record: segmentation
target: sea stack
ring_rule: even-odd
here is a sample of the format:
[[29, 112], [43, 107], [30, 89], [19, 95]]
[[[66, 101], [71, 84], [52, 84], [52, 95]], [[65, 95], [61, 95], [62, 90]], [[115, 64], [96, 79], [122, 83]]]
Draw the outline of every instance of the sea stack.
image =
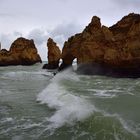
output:
[[59, 66], [59, 62], [61, 58], [61, 52], [59, 48], [55, 42], [54, 43], [53, 39], [49, 38], [47, 43], [48, 51], [48, 64], [45, 64], [43, 67], [43, 69], [57, 69]]
[[140, 76], [140, 15], [132, 13], [122, 18], [119, 22], [114, 25], [110, 27], [107, 27], [103, 25], [101, 25], [100, 18], [96, 16], [93, 17], [89, 25], [84, 29], [82, 33], [77, 34], [69, 38], [64, 44], [64, 46], [62, 50], [62, 58], [63, 62], [60, 67], [60, 70], [72, 65], [73, 60], [77, 57], [77, 62], [79, 66], [78, 71], [80, 72], [78, 73], [91, 74], [99, 74], [115, 76], [127, 76], [131, 75], [135, 77]]
[[0, 66], [18, 65], [32, 65], [39, 62], [40, 63], [42, 62], [40, 57], [38, 53], [33, 40], [29, 40], [21, 37], [17, 39], [12, 43], [12, 44], [9, 50], [9, 51], [5, 49], [2, 49], [0, 52]]

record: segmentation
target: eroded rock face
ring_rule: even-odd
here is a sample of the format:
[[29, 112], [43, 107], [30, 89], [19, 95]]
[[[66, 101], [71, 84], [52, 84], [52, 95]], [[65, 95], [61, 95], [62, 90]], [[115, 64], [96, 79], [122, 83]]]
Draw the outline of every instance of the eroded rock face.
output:
[[[87, 66], [84, 65], [92, 66], [92, 70], [93, 69], [97, 66], [101, 69], [102, 73], [106, 73], [109, 74], [109, 73], [118, 75], [122, 73], [122, 75], [125, 75], [125, 72], [129, 74], [133, 74], [134, 72], [140, 75], [140, 15], [138, 14], [131, 13], [123, 18], [116, 24], [111, 27], [102, 26], [98, 17], [94, 16], [92, 19], [90, 24], [84, 29], [82, 33], [74, 35], [65, 42], [62, 52], [62, 56], [63, 62], [59, 69], [62, 69], [71, 65], [73, 60], [77, 58], [78, 63], [80, 66], [80, 71], [82, 71], [82, 65]], [[92, 71], [91, 68], [89, 71]], [[88, 68], [86, 71], [88, 72]], [[98, 69], [97, 72], [98, 74]]]
[[9, 51], [5, 50], [7, 49], [2, 49], [0, 52], [0, 66], [18, 65], [32, 65], [38, 62], [42, 62], [40, 57], [38, 53], [33, 40], [29, 40], [24, 38], [19, 38], [13, 42], [11, 46]]
[[61, 52], [59, 48], [55, 42], [54, 43], [53, 39], [49, 38], [47, 43], [48, 51], [48, 64], [45, 64], [43, 67], [43, 69], [57, 69], [59, 66], [59, 61], [61, 57]]

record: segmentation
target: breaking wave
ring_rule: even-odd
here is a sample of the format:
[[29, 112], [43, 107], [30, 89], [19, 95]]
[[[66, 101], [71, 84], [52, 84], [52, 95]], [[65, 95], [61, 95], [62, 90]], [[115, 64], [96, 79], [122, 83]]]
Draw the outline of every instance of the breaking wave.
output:
[[94, 105], [93, 105], [90, 103], [85, 99], [75, 95], [71, 92], [69, 92], [63, 87], [61, 83], [63, 79], [71, 80], [71, 82], [76, 80], [77, 81], [79, 80], [78, 77], [71, 73], [70, 70], [68, 70], [66, 71], [58, 74], [53, 78], [51, 82], [38, 96], [37, 100], [41, 102], [42, 104], [46, 104], [51, 108], [56, 109], [55, 113], [49, 118], [48, 119], [49, 123], [50, 121], [51, 123], [50, 127], [55, 128], [60, 127], [65, 124], [71, 124], [76, 121], [80, 121], [88, 117], [95, 111], [97, 111], [97, 110]]
[[[50, 125], [45, 129], [53, 129], [61, 127], [67, 124], [71, 125], [75, 123], [74, 122], [82, 121], [91, 117], [97, 114], [98, 113], [104, 118], [113, 118], [117, 120], [120, 124], [127, 132], [132, 133], [137, 136], [137, 132], [119, 115], [117, 114], [112, 114], [108, 113], [102, 109], [99, 108], [94, 105], [94, 101], [91, 102], [87, 96], [83, 96], [82, 94], [78, 95], [72, 90], [67, 90], [67, 88], [63, 84], [67, 81], [73, 82], [77, 82], [75, 83], [81, 82], [80, 76], [77, 75], [69, 70], [68, 70], [61, 73], [59, 73], [53, 78], [48, 86], [38, 95], [37, 100], [38, 101], [42, 104], [46, 104], [50, 108], [55, 109], [54, 114], [50, 117], [46, 118], [48, 119], [46, 120], [50, 122]], [[117, 93], [121, 93], [121, 91], [116, 89], [105, 90], [89, 89], [85, 89], [89, 92], [93, 92], [94, 97], [103, 98], [112, 98], [117, 97]]]

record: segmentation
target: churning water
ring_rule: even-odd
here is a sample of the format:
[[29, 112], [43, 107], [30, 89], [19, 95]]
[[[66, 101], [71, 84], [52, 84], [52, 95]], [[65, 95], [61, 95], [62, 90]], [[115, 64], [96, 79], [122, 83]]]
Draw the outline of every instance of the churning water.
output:
[[0, 139], [3, 140], [74, 140], [140, 140], [140, 79], [118, 78], [114, 78], [102, 76], [92, 76], [78, 75], [70, 70], [59, 73], [54, 77], [52, 73], [45, 70], [41, 70], [41, 64], [28, 67], [24, 66], [10, 67], [0, 67]]

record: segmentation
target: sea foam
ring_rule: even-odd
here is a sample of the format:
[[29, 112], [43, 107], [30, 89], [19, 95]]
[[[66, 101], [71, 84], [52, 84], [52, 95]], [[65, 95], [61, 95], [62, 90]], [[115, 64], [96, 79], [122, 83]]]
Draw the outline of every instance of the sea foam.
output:
[[47, 77], [45, 76], [50, 77], [54, 76], [53, 75], [51, 72], [41, 71], [29, 71], [31, 72], [27, 71], [13, 71], [11, 72], [7, 72], [3, 73], [2, 78], [4, 79], [17, 80], [22, 81], [23, 79], [27, 80], [25, 79], [30, 79], [28, 80], [33, 79], [31, 80], [36, 79], [37, 75], [39, 79], [41, 76], [45, 77], [43, 76]]
[[65, 87], [62, 86], [61, 81], [66, 80], [71, 80], [71, 82], [76, 80], [77, 81], [79, 80], [77, 76], [69, 70], [66, 71], [58, 74], [51, 80], [51, 83], [38, 95], [37, 100], [38, 101], [39, 101], [43, 104], [47, 104], [48, 106], [48, 107], [56, 109], [55, 113], [49, 118], [48, 119], [49, 123], [50, 121], [50, 127], [53, 128], [57, 128], [62, 126], [65, 124], [71, 124], [76, 121], [80, 121], [87, 118], [88, 117], [95, 111], [96, 111], [96, 108], [90, 102], [83, 98], [79, 96], [74, 95], [73, 93], [66, 90]]
[[[123, 128], [129, 132], [135, 134], [133, 135], [137, 135], [137, 132], [132, 128], [127, 123], [121, 116], [114, 114], [107, 113], [107, 112], [99, 108], [94, 106], [94, 102], [91, 103], [89, 99], [84, 96], [78, 95], [72, 92], [73, 91], [68, 91], [64, 85], [64, 81], [76, 82], [80, 82], [79, 76], [78, 76], [74, 73], [73, 73], [69, 70], [59, 73], [52, 79], [50, 83], [37, 97], [37, 101], [38, 101], [43, 104], [47, 104], [47, 106], [55, 110], [53, 115], [47, 118], [47, 121], [51, 123], [49, 124], [45, 130], [58, 128], [66, 124], [70, 125], [78, 121], [82, 121], [87, 118], [94, 114], [94, 112], [99, 113], [100, 113], [105, 117], [111, 117], [115, 118], [119, 121]], [[103, 90], [91, 89], [87, 89], [87, 91], [94, 92], [94, 96], [97, 96], [101, 98], [111, 98], [116, 97], [115, 91], [116, 92], [122, 92], [119, 90]]]

